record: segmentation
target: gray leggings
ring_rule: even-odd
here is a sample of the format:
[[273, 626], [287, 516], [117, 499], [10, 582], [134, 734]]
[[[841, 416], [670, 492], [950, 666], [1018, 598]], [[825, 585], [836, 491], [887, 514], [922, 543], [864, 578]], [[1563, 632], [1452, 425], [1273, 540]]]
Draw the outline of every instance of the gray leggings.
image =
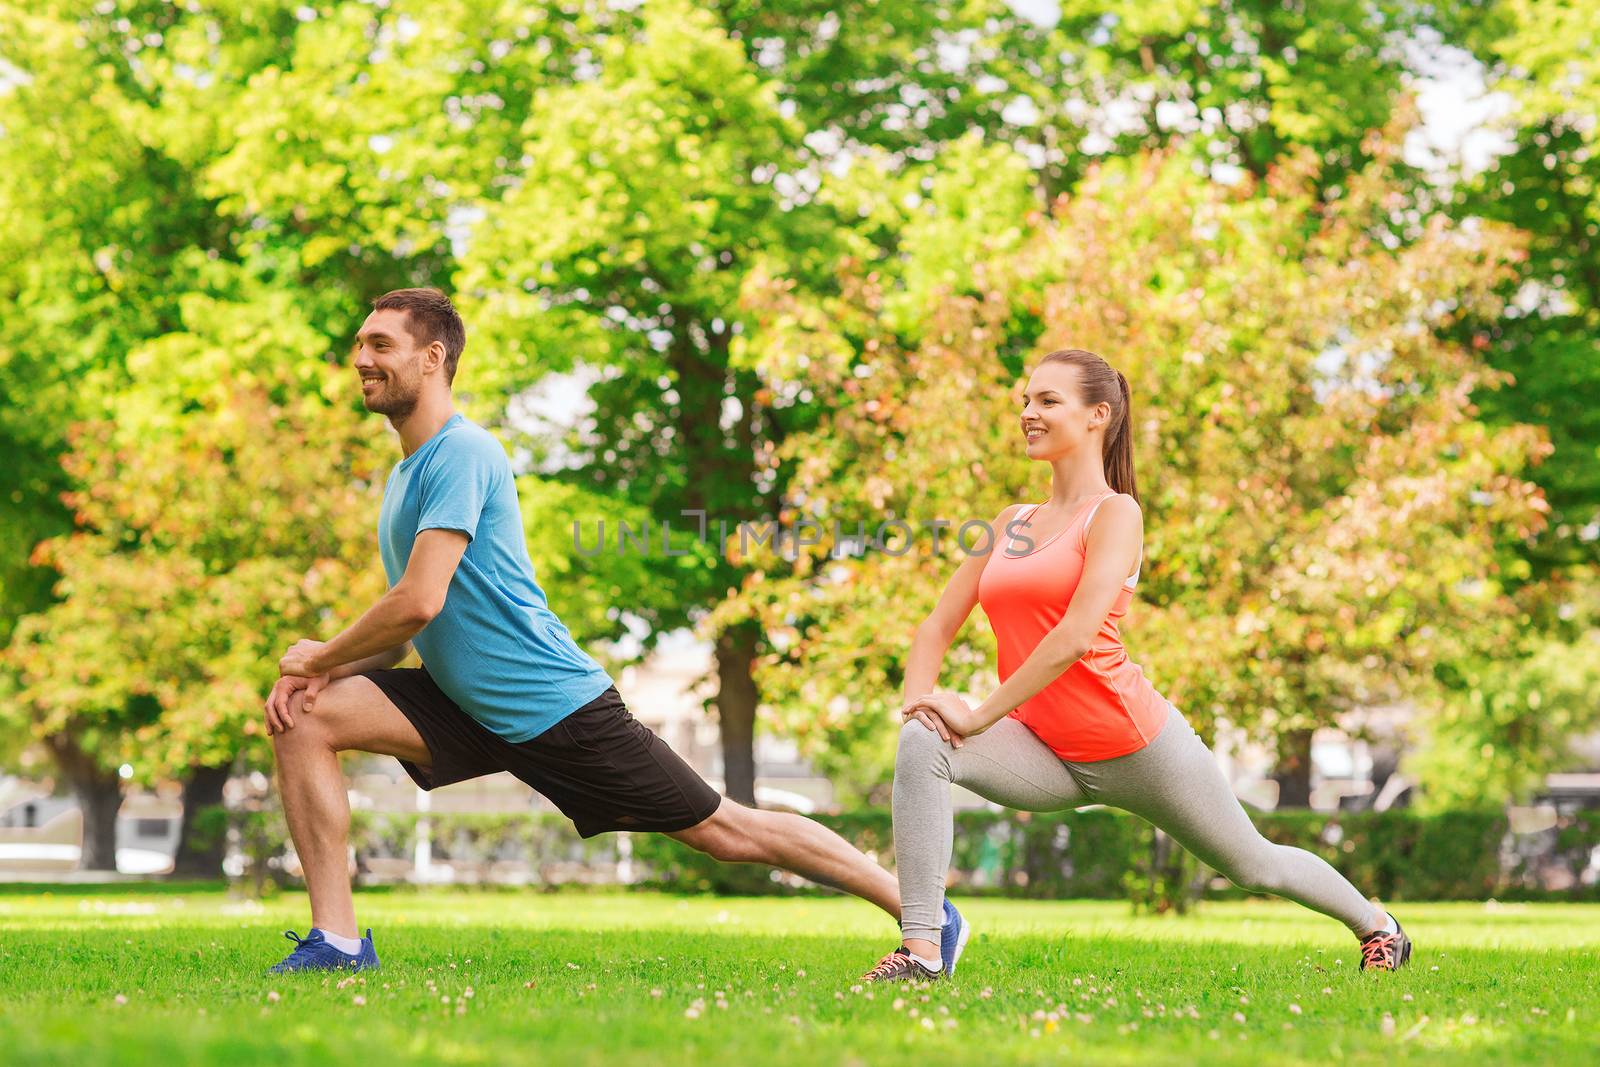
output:
[[1325, 861], [1302, 849], [1271, 843], [1258, 834], [1207, 748], [1175, 707], [1155, 740], [1141, 750], [1122, 757], [1086, 763], [1064, 762], [1024, 725], [1008, 716], [955, 749], [914, 718], [902, 728], [893, 787], [893, 823], [902, 906], [902, 936], [939, 942], [944, 884], [952, 853], [951, 783], [959, 784], [998, 804], [1028, 811], [1053, 811], [1097, 803], [1122, 808], [1147, 820], [1242, 889], [1279, 895], [1346, 923], [1359, 937], [1382, 923], [1381, 912]]

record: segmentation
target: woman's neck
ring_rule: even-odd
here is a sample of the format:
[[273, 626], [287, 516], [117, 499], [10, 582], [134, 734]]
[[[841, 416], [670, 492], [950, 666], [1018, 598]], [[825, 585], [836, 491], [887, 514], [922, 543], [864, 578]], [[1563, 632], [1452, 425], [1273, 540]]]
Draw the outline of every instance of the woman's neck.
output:
[[1052, 463], [1052, 489], [1049, 503], [1062, 507], [1069, 507], [1075, 502], [1110, 490], [1105, 476], [1103, 463], [1099, 458], [1084, 451], [1060, 457]]

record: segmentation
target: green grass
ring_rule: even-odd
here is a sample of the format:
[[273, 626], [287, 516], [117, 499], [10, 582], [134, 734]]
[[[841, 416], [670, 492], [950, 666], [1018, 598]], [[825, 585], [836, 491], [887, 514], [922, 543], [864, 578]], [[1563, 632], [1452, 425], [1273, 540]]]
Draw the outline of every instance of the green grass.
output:
[[279, 931], [306, 928], [305, 897], [292, 893], [258, 905], [207, 887], [42, 889], [0, 889], [0, 1060], [9, 1065], [110, 1063], [187, 1064], [584, 1064], [731, 1063], [769, 1067], [791, 1064], [1110, 1063], [1593, 1063], [1600, 1055], [1600, 986], [1595, 981], [1600, 905], [1440, 904], [1397, 907], [1418, 945], [1411, 968], [1396, 975], [1359, 974], [1353, 940], [1334, 922], [1279, 902], [1211, 903], [1189, 918], [1135, 918], [1119, 903], [972, 900], [963, 905], [977, 931], [956, 981], [919, 989], [854, 990], [854, 979], [894, 942], [892, 924], [865, 904], [836, 898], [720, 899], [613, 893], [391, 892], [359, 895], [361, 919], [374, 927], [384, 968], [358, 981], [260, 973], [291, 947]]

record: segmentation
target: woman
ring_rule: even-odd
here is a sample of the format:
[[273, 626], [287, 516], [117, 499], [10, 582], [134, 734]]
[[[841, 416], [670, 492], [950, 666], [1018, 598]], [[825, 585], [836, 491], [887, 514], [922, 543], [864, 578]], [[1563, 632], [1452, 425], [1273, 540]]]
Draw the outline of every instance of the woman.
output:
[[[1343, 922], [1361, 939], [1361, 968], [1396, 969], [1409, 959], [1410, 941], [1390, 913], [1376, 907], [1326, 862], [1304, 850], [1270, 843], [1255, 830], [1204, 743], [1127, 657], [1117, 627], [1131, 601], [1141, 562], [1142, 523], [1131, 454], [1129, 389], [1125, 378], [1092, 352], [1065, 349], [1045, 356], [1030, 378], [1020, 421], [1028, 457], [1052, 464], [1052, 493], [1045, 504], [1009, 506], [994, 520], [998, 535], [986, 554], [970, 554], [953, 576], [933, 612], [917, 629], [907, 665], [902, 729], [893, 790], [894, 831], [902, 902], [902, 944], [863, 977], [869, 980], [931, 979], [953, 972], [968, 929], [942, 892], [952, 850], [951, 782], [1012, 808], [1047, 812], [1096, 803], [1123, 808], [1146, 819], [1243, 889], [1283, 896]], [[981, 603], [997, 637], [999, 687], [975, 708], [954, 692], [932, 692], [944, 653], [976, 603]]]

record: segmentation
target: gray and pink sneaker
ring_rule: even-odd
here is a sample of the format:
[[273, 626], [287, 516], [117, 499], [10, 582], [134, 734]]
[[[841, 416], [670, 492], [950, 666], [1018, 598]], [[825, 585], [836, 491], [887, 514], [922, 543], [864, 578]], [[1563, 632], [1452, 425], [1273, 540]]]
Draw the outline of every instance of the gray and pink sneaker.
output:
[[1362, 956], [1359, 969], [1363, 971], [1368, 969], [1394, 971], [1407, 964], [1411, 953], [1412, 943], [1395, 918], [1395, 932], [1378, 931], [1360, 940]]
[[911, 956], [908, 950], [901, 946], [881, 959], [873, 968], [861, 976], [861, 982], [919, 981], [928, 982], [944, 979], [944, 970], [930, 970]]

